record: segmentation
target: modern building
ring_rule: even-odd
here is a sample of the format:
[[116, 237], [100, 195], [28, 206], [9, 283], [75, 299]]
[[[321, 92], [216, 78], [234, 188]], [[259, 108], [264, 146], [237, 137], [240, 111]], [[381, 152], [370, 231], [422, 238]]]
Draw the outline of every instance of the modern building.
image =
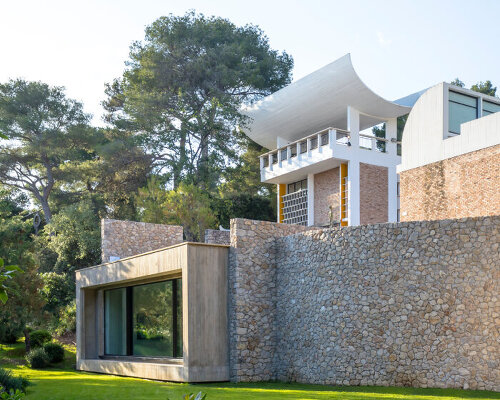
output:
[[[311, 226], [327, 226], [333, 224], [347, 226], [398, 221], [397, 165], [401, 163], [397, 118], [408, 114], [420, 92], [395, 102], [386, 100], [376, 94], [361, 81], [352, 65], [350, 55], [346, 55], [338, 60], [282, 89], [244, 110], [251, 121], [245, 131], [248, 136], [261, 145], [272, 150], [260, 157], [261, 181], [278, 185], [278, 222]], [[378, 138], [373, 135], [371, 128], [385, 122], [385, 137]]]
[[408, 117], [404, 130], [402, 142], [403, 155], [401, 164], [398, 168], [400, 175], [401, 221], [474, 217], [500, 214], [500, 99], [445, 83], [440, 83], [428, 89], [417, 101]]

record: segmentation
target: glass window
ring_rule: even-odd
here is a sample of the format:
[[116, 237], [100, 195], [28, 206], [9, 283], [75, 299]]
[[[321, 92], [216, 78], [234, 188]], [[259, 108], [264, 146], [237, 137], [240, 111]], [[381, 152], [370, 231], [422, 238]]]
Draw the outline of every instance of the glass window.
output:
[[105, 354], [114, 355], [127, 355], [127, 334], [126, 301], [126, 288], [118, 288], [120, 289], [106, 290], [104, 298], [105, 308], [104, 312], [105, 316]]
[[449, 94], [449, 130], [451, 133], [460, 134], [460, 124], [476, 119], [478, 117], [477, 108], [477, 98], [450, 91]]
[[182, 279], [171, 280], [105, 291], [105, 355], [120, 355], [154, 357], [182, 357]]
[[287, 194], [290, 194], [296, 192], [300, 190], [306, 190], [307, 188], [307, 179], [305, 179], [303, 180], [289, 184], [288, 185], [288, 190]]
[[500, 104], [497, 104], [492, 102], [484, 101], [483, 99], [483, 116], [484, 116], [498, 112], [500, 112]]

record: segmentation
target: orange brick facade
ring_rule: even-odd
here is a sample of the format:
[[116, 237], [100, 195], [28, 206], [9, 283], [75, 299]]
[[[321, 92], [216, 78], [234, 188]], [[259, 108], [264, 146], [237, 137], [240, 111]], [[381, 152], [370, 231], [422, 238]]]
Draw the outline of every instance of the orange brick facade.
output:
[[329, 218], [330, 206], [334, 206], [332, 207], [334, 221], [340, 221], [340, 186], [339, 167], [337, 167], [314, 175], [314, 225], [319, 226], [323, 226], [328, 225], [330, 221]]
[[384, 223], [388, 221], [388, 172], [387, 168], [368, 164], [360, 163], [360, 222], [362, 225], [378, 223]]
[[500, 145], [498, 145], [405, 171], [400, 173], [400, 184], [401, 198], [400, 213], [402, 221], [431, 220], [485, 216], [500, 215]]

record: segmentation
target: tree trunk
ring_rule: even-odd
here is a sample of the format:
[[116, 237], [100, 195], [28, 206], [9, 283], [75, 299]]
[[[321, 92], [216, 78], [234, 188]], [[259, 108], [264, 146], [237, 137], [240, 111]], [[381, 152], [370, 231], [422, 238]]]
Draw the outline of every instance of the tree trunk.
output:
[[28, 354], [30, 352], [31, 348], [31, 342], [29, 329], [26, 327], [25, 326], [23, 333], [24, 331], [25, 341], [25, 346], [26, 354]]
[[40, 201], [44, 215], [47, 224], [51, 222], [52, 215], [48, 202], [48, 200], [42, 197], [40, 200]]
[[174, 176], [173, 181], [174, 189], [176, 189], [180, 183], [183, 169], [184, 169], [186, 162], [186, 133], [183, 124], [181, 126], [181, 133], [179, 147], [179, 160], [174, 167]]

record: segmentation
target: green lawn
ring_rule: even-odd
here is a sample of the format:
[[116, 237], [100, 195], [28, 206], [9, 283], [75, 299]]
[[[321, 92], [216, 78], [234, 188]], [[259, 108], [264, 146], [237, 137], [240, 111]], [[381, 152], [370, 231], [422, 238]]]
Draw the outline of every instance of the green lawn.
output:
[[93, 400], [120, 400], [181, 399], [183, 394], [202, 391], [208, 394], [207, 400], [224, 399], [301, 399], [306, 400], [315, 399], [370, 400], [382, 399], [387, 400], [397, 399], [434, 400], [477, 399], [500, 399], [500, 393], [481, 391], [372, 387], [339, 387], [276, 383], [238, 384], [203, 384], [195, 385], [167, 383], [120, 377], [79, 372], [73, 371], [74, 359], [74, 348], [67, 347], [66, 360], [57, 368], [53, 367], [45, 370], [32, 370], [23, 365], [23, 345], [19, 343], [15, 345], [0, 345], [0, 364], [30, 379], [35, 384], [28, 388], [26, 399], [49, 400], [68, 400], [72, 399]]

